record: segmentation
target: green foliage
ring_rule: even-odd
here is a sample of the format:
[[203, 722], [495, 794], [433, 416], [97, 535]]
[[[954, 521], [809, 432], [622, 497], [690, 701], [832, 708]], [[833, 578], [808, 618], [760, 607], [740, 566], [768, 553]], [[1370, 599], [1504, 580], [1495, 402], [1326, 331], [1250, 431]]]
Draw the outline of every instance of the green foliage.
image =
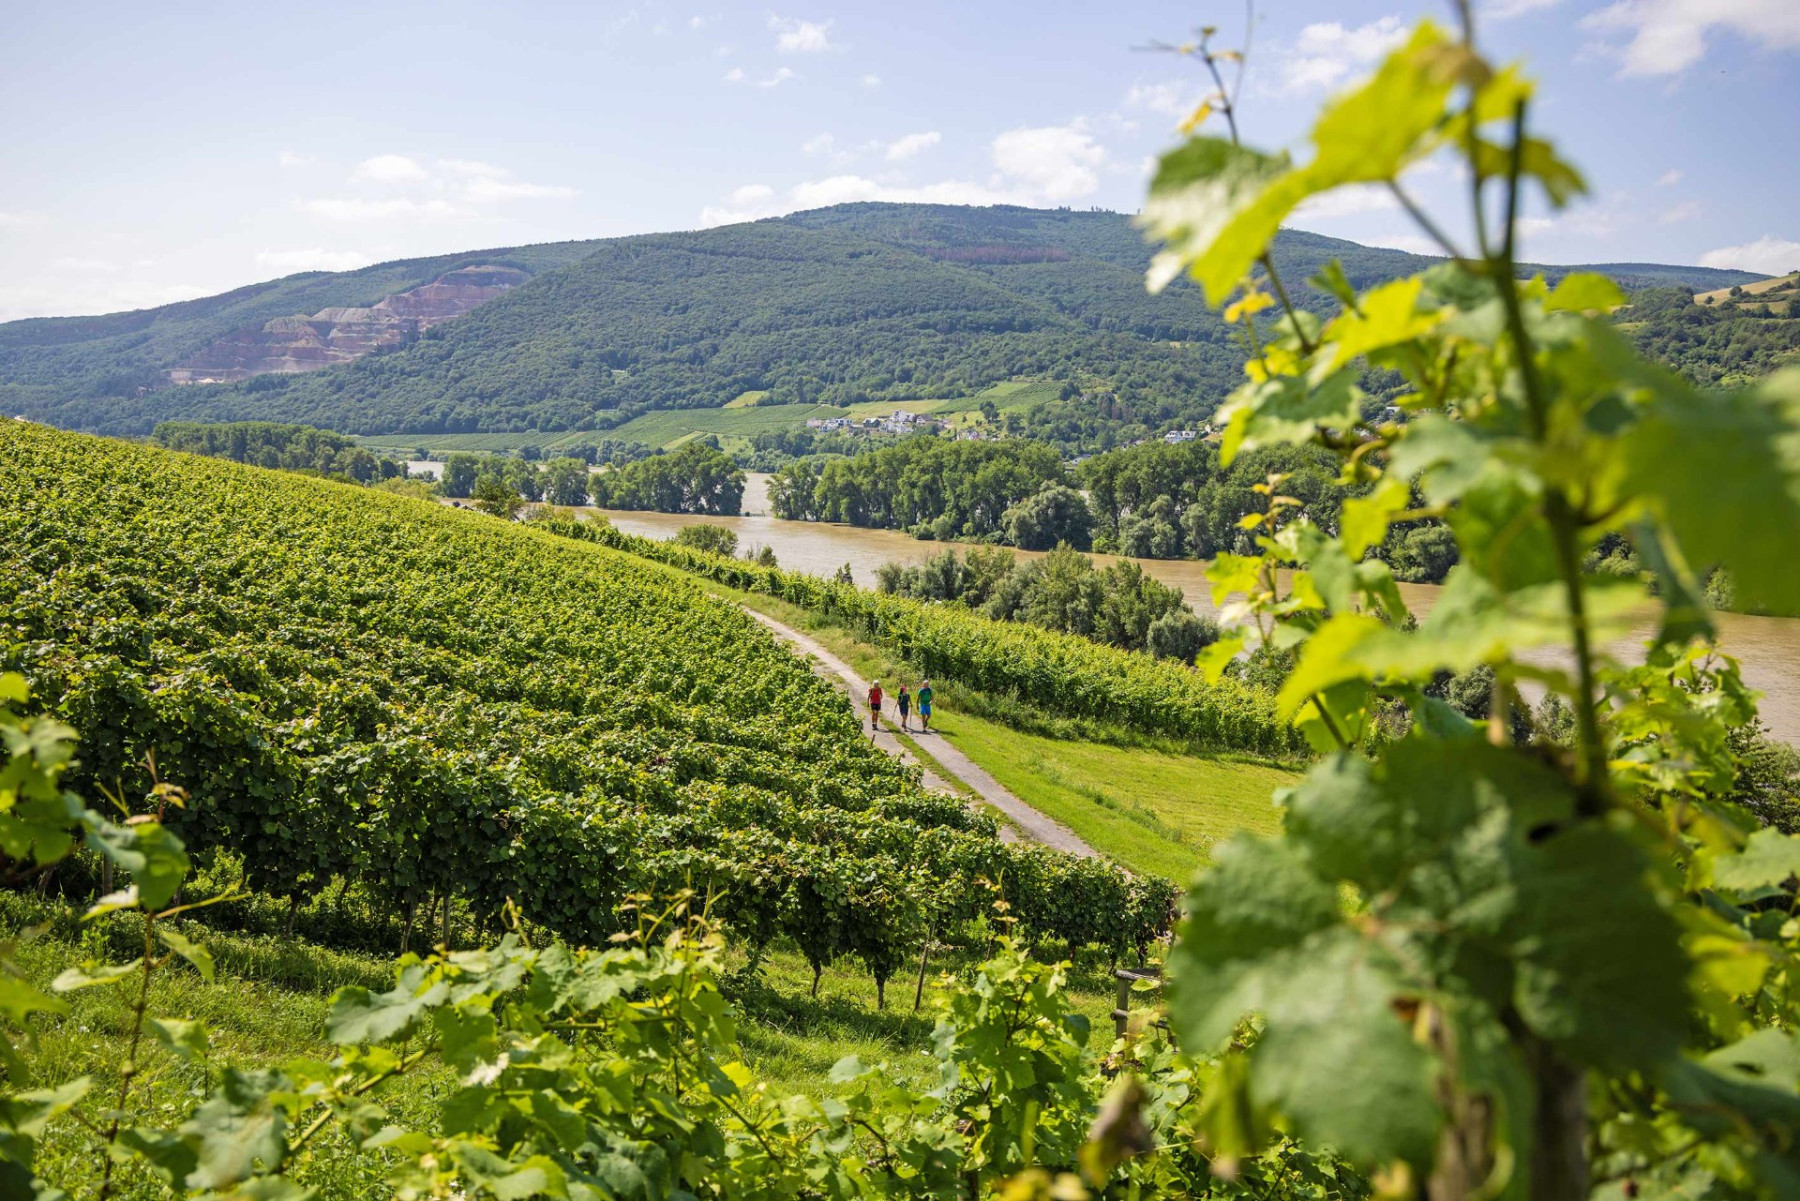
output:
[[[1520, 281], [1511, 225], [1528, 186], [1557, 208], [1582, 189], [1581, 177], [1526, 127], [1533, 86], [1514, 69], [1492, 69], [1471, 45], [1427, 24], [1318, 118], [1307, 163], [1260, 155], [1226, 140], [1197, 138], [1163, 159], [1144, 222], [1168, 244], [1153, 282], [1187, 271], [1249, 328], [1248, 379], [1221, 411], [1223, 461], [1267, 447], [1314, 446], [1339, 460], [1341, 484], [1368, 490], [1343, 506], [1341, 535], [1271, 477], [1244, 524], [1255, 551], [1218, 557], [1209, 575], [1237, 630], [1226, 642], [1294, 657], [1278, 702], [1326, 757], [1286, 797], [1282, 834], [1227, 842], [1194, 884], [1171, 961], [1171, 1016], [1187, 1050], [1223, 1053], [1204, 1102], [1206, 1141], [1221, 1155], [1244, 1154], [1286, 1135], [1385, 1173], [1391, 1191], [1449, 1198], [1586, 1198], [1605, 1181], [1664, 1195], [1782, 1196], [1800, 1172], [1789, 1125], [1800, 1110], [1796, 1018], [1792, 979], [1800, 932], [1787, 920], [1800, 842], [1728, 802], [1746, 769], [1761, 769], [1755, 795], [1778, 791], [1786, 769], [1746, 752], [1755, 710], [1732, 661], [1714, 652], [1698, 573], [1721, 564], [1755, 605], [1800, 605], [1800, 576], [1779, 548], [1800, 521], [1800, 379], [1777, 374], [1752, 392], [1707, 395], [1642, 360], [1600, 315], [1623, 296], [1598, 275]], [[1344, 309], [1328, 320], [1289, 307], [1259, 326], [1285, 288], [1265, 252], [1276, 225], [1304, 199], [1353, 182], [1404, 190], [1405, 167], [1440, 150], [1462, 156], [1477, 216], [1473, 252], [1443, 241], [1449, 260], [1416, 277], [1357, 291], [1328, 271]], [[1637, 575], [1588, 569], [1626, 534], [1655, 577], [1664, 621], [1643, 666], [1625, 666], [1602, 649], [1618, 617], [1649, 598]], [[1438, 604], [1420, 621], [1407, 614], [1392, 578], [1434, 560], [1451, 566]], [[1403, 422], [1366, 421], [1353, 371], [1397, 372]], [[1527, 680], [1549, 691], [1539, 729], [1517, 698]], [[1362, 556], [1403, 528], [1390, 568]], [[1397, 707], [1410, 719], [1404, 738], [1382, 734]]]
[[737, 515], [740, 510], [745, 477], [728, 456], [713, 447], [696, 442], [684, 445], [670, 454], [654, 456], [595, 475], [588, 482], [595, 505], [605, 508], [681, 513]]
[[221, 424], [164, 421], [156, 427], [152, 440], [171, 449], [265, 467], [299, 471], [368, 485], [404, 475], [404, 466], [362, 449], [349, 437], [305, 426], [253, 421]]
[[675, 544], [712, 554], [730, 557], [737, 553], [738, 539], [736, 532], [724, 526], [697, 524], [682, 527], [673, 540]]
[[[343, 274], [311, 273], [207, 299], [99, 318], [37, 319], [0, 325], [0, 399], [7, 411], [73, 428], [142, 435], [160, 420], [283, 420], [361, 433], [479, 436], [547, 447], [561, 432], [630, 429], [624, 436], [660, 448], [692, 428], [744, 435], [795, 418], [762, 407], [944, 398], [969, 401], [995, 383], [1027, 377], [1045, 382], [1015, 413], [1004, 400], [995, 405], [1020, 430], [1070, 449], [1100, 449], [1206, 420], [1230, 388], [1243, 355], [1228, 326], [1187, 286], [1153, 298], [1140, 285], [1149, 254], [1124, 214], [991, 206], [851, 204], [720, 229], [541, 246], [391, 263]], [[257, 377], [237, 384], [166, 387], [165, 370], [230, 331], [283, 315], [367, 304], [465, 266], [512, 265], [535, 278], [402, 347], [318, 372]], [[1284, 230], [1273, 259], [1297, 282], [1336, 256], [1357, 287], [1425, 268], [1418, 256]], [[1623, 281], [1713, 288], [1757, 278], [1749, 273], [1622, 264], [1610, 269]], [[651, 427], [636, 425], [649, 410], [698, 410]], [[746, 391], [766, 393], [758, 407], [719, 412]], [[509, 449], [489, 441], [444, 449]]]
[[[608, 525], [550, 519], [543, 526], [560, 535], [616, 547], [740, 589], [766, 593], [835, 619], [932, 679], [956, 682], [981, 693], [1016, 699], [1053, 714], [1113, 722], [1147, 734], [1165, 735], [1203, 747], [1286, 757], [1306, 745], [1299, 733], [1276, 719], [1268, 690], [1229, 679], [1209, 680], [1184, 666], [1019, 622], [998, 622], [960, 608], [861, 590], [846, 580], [833, 580], [702, 554], [665, 542], [625, 534]], [[1144, 579], [1145, 596], [1156, 596], [1156, 582]]]
[[1091, 548], [1092, 515], [1081, 493], [1065, 485], [1051, 483], [1013, 505], [1002, 515], [1001, 532], [1006, 543], [1028, 550], [1049, 550], [1059, 546], [1067, 546], [1079, 551]]
[[[1058, 938], [1070, 928], [1051, 891], [1026, 893], [1027, 881], [1093, 871], [1037, 847], [1000, 845], [991, 822], [954, 798], [921, 792], [913, 775], [867, 743], [837, 696], [754, 624], [661, 569], [603, 549], [401, 498], [10, 422], [0, 433], [0, 543], [10, 557], [0, 593], [1, 668], [22, 670], [41, 699], [86, 734], [74, 786], [149, 795], [148, 759], [192, 793], [165, 828], [199, 852], [240, 855], [250, 887], [301, 899], [347, 880], [406, 923], [451, 895], [490, 925], [509, 898], [535, 921], [576, 941], [601, 942], [617, 929], [613, 906], [634, 889], [695, 887], [719, 892], [718, 918], [753, 943], [783, 934], [784, 899], [816, 855], [857, 877], [847, 903], [902, 943], [886, 951], [907, 954], [923, 932], [891, 918], [927, 892], [971, 918], [988, 897], [977, 876], [1019, 882], [1006, 892], [1031, 937]], [[1109, 866], [1103, 912], [1124, 913], [1141, 885]], [[150, 860], [137, 867], [139, 890], [159, 905], [173, 877]], [[851, 924], [838, 952], [885, 964], [883, 953]], [[1086, 932], [1121, 954], [1134, 936], [1129, 921]], [[6, 849], [17, 858], [29, 849], [22, 833]]]
[[1785, 366], [1800, 365], [1800, 309], [1790, 300], [1778, 315], [1764, 308], [1752, 313], [1736, 307], [1710, 307], [1694, 303], [1693, 293], [1685, 288], [1658, 288], [1633, 293], [1629, 306], [1614, 314], [1635, 344], [1651, 357], [1670, 366], [1696, 385], [1740, 385]]
[[779, 471], [770, 481], [771, 510], [775, 516], [789, 519], [841, 522], [863, 527], [921, 529], [936, 537], [991, 537], [1003, 532], [1006, 513], [1050, 484], [1068, 483], [1059, 455], [1050, 447], [1025, 441], [977, 442], [918, 436], [849, 458], [807, 458]]

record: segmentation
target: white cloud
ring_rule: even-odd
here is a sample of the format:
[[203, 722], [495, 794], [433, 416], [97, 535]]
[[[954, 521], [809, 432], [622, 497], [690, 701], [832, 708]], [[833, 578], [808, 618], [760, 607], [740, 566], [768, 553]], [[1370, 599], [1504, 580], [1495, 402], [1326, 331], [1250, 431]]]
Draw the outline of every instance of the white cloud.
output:
[[914, 157], [941, 142], [941, 135], [936, 130], [905, 135], [891, 143], [887, 146], [885, 155], [888, 161], [903, 161]]
[[407, 156], [396, 154], [385, 154], [369, 158], [360, 163], [353, 172], [353, 179], [386, 184], [397, 184], [422, 182], [428, 179], [429, 175], [425, 168], [415, 160]]
[[1679, 183], [1684, 177], [1683, 171], [1678, 168], [1671, 168], [1660, 176], [1656, 182], [1658, 187], [1668, 187]]
[[1407, 234], [1393, 234], [1365, 239], [1365, 244], [1404, 251], [1411, 254], [1443, 257], [1443, 249], [1425, 235]]
[[30, 215], [21, 213], [0, 211], [0, 228], [24, 226], [34, 223], [35, 219]]
[[1370, 65], [1405, 39], [1405, 24], [1398, 15], [1389, 15], [1355, 28], [1348, 28], [1340, 22], [1313, 23], [1303, 28], [1294, 46], [1280, 58], [1279, 90], [1290, 93], [1334, 87], [1361, 69]]
[[1620, 58], [1620, 77], [1678, 74], [1706, 55], [1706, 37], [1715, 27], [1730, 31], [1763, 49], [1800, 49], [1800, 5], [1793, 0], [1618, 0], [1582, 19], [1580, 27], [1603, 34], [1616, 33], [1629, 37], [1623, 46], [1608, 44], [1604, 49]]
[[1702, 214], [1702, 206], [1696, 202], [1689, 201], [1674, 205], [1660, 213], [1657, 219], [1659, 223], [1664, 225], [1678, 223], [1696, 218]]
[[737, 209], [746, 210], [756, 209], [766, 205], [775, 196], [775, 191], [772, 187], [762, 184], [743, 185], [735, 190], [728, 196], [728, 203]]
[[881, 79], [877, 74], [870, 73], [862, 76], [861, 81], [862, 85], [866, 88], [878, 88], [881, 84]]
[[704, 16], [696, 15], [690, 17], [687, 22], [689, 29], [698, 30], [704, 27], [708, 21]]
[[1097, 170], [1104, 160], [1105, 152], [1079, 124], [1011, 130], [994, 138], [991, 148], [992, 161], [1001, 173], [1022, 182], [1049, 201], [1064, 201], [1091, 194], [1100, 185]]
[[1142, 109], [1177, 118], [1184, 118], [1197, 107], [1198, 98], [1192, 85], [1176, 82], [1165, 82], [1153, 84], [1133, 85], [1126, 94], [1125, 103], [1128, 107]]
[[768, 21], [770, 29], [776, 32], [776, 49], [784, 53], [817, 53], [833, 48], [829, 38], [830, 21], [814, 22], [771, 15]]
[[407, 196], [372, 199], [361, 197], [326, 197], [300, 202], [301, 209], [314, 215], [337, 221], [381, 220], [399, 217], [441, 217], [457, 215], [463, 211], [443, 199], [416, 200]]
[[1725, 247], [1706, 252], [1699, 256], [1699, 266], [1740, 269], [1771, 275], [1780, 275], [1800, 270], [1800, 241], [1777, 238], [1772, 235], [1766, 235], [1754, 241], [1736, 246]]
[[255, 258], [256, 264], [287, 274], [305, 271], [349, 271], [368, 265], [374, 260], [357, 251], [336, 251], [318, 248], [296, 250], [259, 252]]
[[511, 173], [506, 169], [496, 165], [476, 160], [450, 159], [437, 159], [436, 166], [441, 170], [455, 176], [487, 178], [507, 178]]
[[[795, 71], [783, 65], [768, 77], [754, 81], [754, 86], [764, 89], [774, 88], [789, 80], [797, 77]], [[751, 82], [744, 69], [734, 67], [725, 73], [722, 80], [728, 84], [739, 84]]]
[[111, 273], [121, 269], [120, 264], [112, 260], [89, 257], [63, 257], [55, 260], [52, 265], [56, 270], [90, 273]]
[[1308, 200], [1299, 206], [1295, 214], [1296, 220], [1328, 220], [1349, 216], [1398, 209], [1398, 202], [1390, 190], [1381, 185], [1363, 184], [1342, 187]]
[[[1099, 185], [1099, 170], [1105, 162], [1105, 152], [1077, 121], [1071, 125], [1009, 131], [994, 138], [990, 148], [996, 172], [987, 183], [954, 179], [922, 184], [910, 184], [847, 173], [801, 182], [781, 193], [763, 184], [746, 185], [733, 191], [722, 204], [705, 206], [698, 223], [707, 226], [749, 221], [796, 211], [862, 201], [933, 204], [990, 205], [1003, 204], [1035, 206], [1063, 202], [1093, 192]], [[843, 157], [834, 140], [822, 134], [807, 144], [823, 151], [831, 147], [835, 157]]]
[[836, 140], [834, 135], [828, 132], [823, 132], [807, 140], [800, 148], [802, 153], [811, 156], [831, 153], [836, 148]]
[[462, 194], [474, 202], [497, 202], [518, 199], [551, 199], [570, 198], [577, 194], [576, 189], [562, 185], [546, 185], [484, 177], [475, 177], [464, 186]]
[[1490, 0], [1481, 6], [1481, 16], [1488, 19], [1501, 20], [1510, 19], [1552, 7], [1558, 4], [1561, 0]]
[[288, 150], [282, 150], [278, 156], [278, 165], [284, 168], [294, 168], [310, 165], [318, 161], [316, 155], [304, 155]]

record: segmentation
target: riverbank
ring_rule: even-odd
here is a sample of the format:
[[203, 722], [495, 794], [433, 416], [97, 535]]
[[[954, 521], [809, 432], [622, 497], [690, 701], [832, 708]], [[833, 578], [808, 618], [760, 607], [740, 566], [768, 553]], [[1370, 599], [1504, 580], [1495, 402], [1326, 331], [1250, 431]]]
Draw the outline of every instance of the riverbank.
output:
[[[745, 517], [716, 517], [588, 509], [604, 515], [623, 532], [661, 540], [672, 538], [684, 525], [715, 524], [737, 533], [740, 551], [769, 547], [782, 567], [828, 578], [846, 566], [859, 586], [873, 587], [877, 568], [890, 561], [914, 566], [951, 548], [966, 549], [967, 544], [920, 541], [898, 531], [778, 519], [768, 515], [767, 475], [749, 475], [744, 496]], [[1762, 694], [1761, 713], [1772, 737], [1800, 747], [1800, 619], [1718, 613], [1714, 615], [1722, 649], [1741, 660], [1744, 683]], [[1202, 614], [1216, 613], [1205, 576], [1207, 564], [1198, 560], [1134, 560], [1150, 577], [1182, 590], [1190, 607]], [[1648, 614], [1630, 624], [1607, 648], [1623, 662], [1641, 660], [1642, 644], [1655, 633], [1655, 618]], [[1399, 588], [1408, 606], [1419, 616], [1429, 612], [1441, 591], [1439, 586], [1403, 584]], [[1103, 566], [1119, 560], [1116, 556], [1093, 556]], [[1015, 551], [1022, 559], [1036, 557], [1037, 552]]]

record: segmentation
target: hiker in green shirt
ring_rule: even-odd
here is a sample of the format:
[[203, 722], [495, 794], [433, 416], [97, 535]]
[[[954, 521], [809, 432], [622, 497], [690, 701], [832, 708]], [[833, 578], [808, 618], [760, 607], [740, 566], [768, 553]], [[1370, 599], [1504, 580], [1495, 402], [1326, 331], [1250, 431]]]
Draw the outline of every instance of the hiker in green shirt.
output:
[[920, 732], [928, 732], [932, 710], [933, 690], [930, 681], [925, 680], [915, 694], [921, 722]]

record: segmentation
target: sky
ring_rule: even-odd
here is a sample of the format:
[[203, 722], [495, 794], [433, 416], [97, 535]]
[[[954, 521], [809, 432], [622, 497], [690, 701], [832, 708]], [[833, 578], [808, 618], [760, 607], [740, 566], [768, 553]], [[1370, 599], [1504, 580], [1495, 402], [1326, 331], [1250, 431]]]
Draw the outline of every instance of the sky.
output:
[[[1250, 30], [1241, 2], [1071, 4], [1061, 0], [779, 1], [776, 6], [688, 2], [397, 3], [76, 3], [8, 5], [0, 17], [0, 106], [15, 115], [0, 146], [0, 320], [158, 306], [304, 270], [343, 269], [422, 254], [719, 225], [856, 199], [1138, 209], [1155, 155], [1178, 142], [1176, 127], [1210, 89], [1191, 59], [1146, 49], [1216, 23], [1215, 45], [1249, 48], [1239, 107], [1248, 141], [1304, 153], [1310, 118], [1324, 100], [1359, 77], [1420, 18], [1448, 19], [1444, 4], [1400, 8], [1395, 0], [1257, 0]], [[1592, 195], [1560, 215], [1533, 206], [1523, 225], [1524, 255], [1542, 262], [1663, 261], [1785, 272], [1800, 265], [1800, 0], [1477, 0], [1481, 43], [1494, 60], [1521, 60], [1543, 81], [1534, 119], [1588, 175]], [[1426, 250], [1424, 240], [1384, 194], [1365, 189], [1302, 211], [1292, 225], [1368, 243]], [[1456, 173], [1432, 163], [1408, 186], [1453, 228], [1467, 210]]]

